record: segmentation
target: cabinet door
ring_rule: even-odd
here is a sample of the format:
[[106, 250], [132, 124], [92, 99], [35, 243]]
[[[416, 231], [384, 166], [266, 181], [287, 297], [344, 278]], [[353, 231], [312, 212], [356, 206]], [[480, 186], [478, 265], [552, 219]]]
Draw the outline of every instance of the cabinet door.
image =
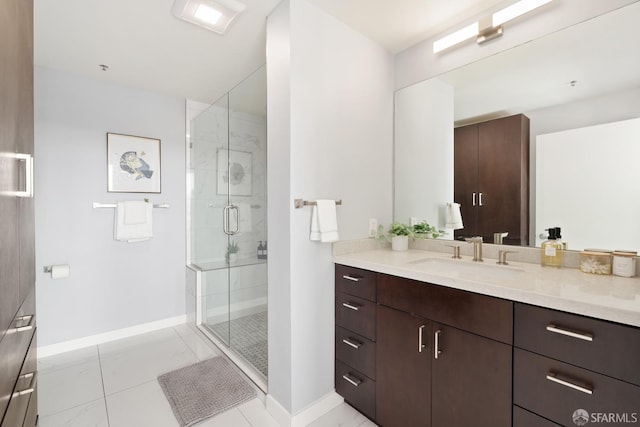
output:
[[478, 155], [479, 159], [478, 180], [479, 201], [478, 233], [491, 243], [494, 232], [509, 232], [505, 243], [511, 242], [521, 244], [528, 244], [528, 172], [529, 159], [528, 132], [528, 120], [523, 114], [480, 123], [478, 133]]
[[456, 238], [463, 236], [470, 237], [477, 235], [477, 221], [478, 211], [476, 205], [478, 201], [478, 125], [470, 125], [454, 129], [454, 201], [461, 205], [461, 213], [463, 220], [464, 228], [454, 232]]
[[431, 330], [430, 321], [393, 309], [378, 305], [377, 312], [376, 375], [376, 422], [383, 427], [427, 427], [431, 425], [431, 345], [427, 345]]
[[511, 425], [512, 403], [512, 347], [489, 339], [454, 328], [434, 323], [433, 331], [432, 392], [432, 426], [437, 427], [506, 427]]

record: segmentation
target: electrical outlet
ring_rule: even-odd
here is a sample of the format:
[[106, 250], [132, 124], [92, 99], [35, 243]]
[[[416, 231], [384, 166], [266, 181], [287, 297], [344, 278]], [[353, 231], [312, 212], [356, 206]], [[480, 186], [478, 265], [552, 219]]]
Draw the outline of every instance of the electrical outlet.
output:
[[376, 238], [377, 236], [377, 232], [378, 224], [377, 219], [373, 218], [372, 218], [370, 219], [369, 220], [369, 230], [368, 234], [369, 238]]

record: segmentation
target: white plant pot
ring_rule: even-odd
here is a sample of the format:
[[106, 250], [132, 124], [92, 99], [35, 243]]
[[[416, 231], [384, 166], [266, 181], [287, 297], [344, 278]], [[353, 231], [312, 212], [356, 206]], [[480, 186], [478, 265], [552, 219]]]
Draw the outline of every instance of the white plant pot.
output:
[[232, 264], [236, 262], [237, 260], [237, 253], [231, 253], [227, 254], [227, 262], [228, 264]]
[[391, 240], [392, 250], [395, 251], [404, 251], [408, 250], [408, 236], [392, 236]]

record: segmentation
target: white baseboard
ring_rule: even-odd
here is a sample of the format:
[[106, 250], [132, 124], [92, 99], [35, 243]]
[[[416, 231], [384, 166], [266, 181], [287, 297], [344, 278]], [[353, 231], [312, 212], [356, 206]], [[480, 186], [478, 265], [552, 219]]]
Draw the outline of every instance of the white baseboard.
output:
[[266, 397], [266, 409], [275, 420], [283, 427], [305, 427], [323, 415], [339, 405], [344, 401], [343, 397], [332, 391], [297, 414], [293, 416], [269, 394]]
[[175, 317], [154, 321], [108, 332], [85, 337], [49, 345], [41, 346], [37, 348], [38, 359], [67, 352], [120, 339], [142, 334], [186, 323], [186, 315], [181, 315]]

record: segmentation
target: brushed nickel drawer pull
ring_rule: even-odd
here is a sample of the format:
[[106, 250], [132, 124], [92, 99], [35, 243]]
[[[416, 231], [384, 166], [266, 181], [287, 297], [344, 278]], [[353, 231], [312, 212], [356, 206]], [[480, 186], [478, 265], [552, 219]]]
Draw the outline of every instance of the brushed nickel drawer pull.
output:
[[575, 338], [591, 342], [593, 341], [593, 334], [575, 332], [564, 328], [559, 327], [553, 324], [549, 324], [546, 328], [546, 330], [555, 333]]
[[348, 302], [343, 302], [342, 305], [347, 308], [352, 310], [356, 311], [360, 310], [358, 309], [360, 308], [352, 303]]
[[343, 279], [349, 280], [355, 282], [359, 282], [360, 278], [351, 276], [349, 275], [342, 275]]
[[418, 341], [418, 352], [421, 353], [426, 347], [426, 346], [423, 342], [423, 331], [426, 325], [421, 325], [418, 329], [419, 340]]
[[434, 335], [434, 359], [438, 359], [442, 352], [439, 347], [439, 339], [442, 332], [442, 330], [437, 330]]
[[24, 316], [20, 316], [15, 319], [16, 324], [21, 321], [25, 321], [28, 320], [28, 324], [21, 326], [17, 326], [14, 328], [15, 332], [20, 332], [32, 330], [34, 327], [33, 323], [34, 323], [35, 316], [33, 315], [26, 315]]
[[346, 338], [348, 339], [343, 339], [342, 342], [346, 344], [355, 349], [359, 349], [361, 347], [362, 343], [357, 342], [352, 340], [353, 339]]
[[12, 398], [14, 398], [31, 394], [35, 391], [36, 380], [37, 376], [35, 371], [30, 373], [29, 373], [19, 376], [18, 380], [22, 379], [26, 379], [30, 378], [31, 380], [29, 386], [25, 389], [18, 391], [17, 391], [12, 394]]
[[559, 384], [586, 394], [593, 395], [593, 389], [588, 388], [563, 380], [559, 378], [554, 373], [550, 373], [546, 375], [546, 379]]
[[348, 374], [346, 374], [342, 376], [342, 378], [353, 385], [353, 386], [358, 387], [362, 382], [362, 380], [355, 378], [350, 377], [350, 375]]

